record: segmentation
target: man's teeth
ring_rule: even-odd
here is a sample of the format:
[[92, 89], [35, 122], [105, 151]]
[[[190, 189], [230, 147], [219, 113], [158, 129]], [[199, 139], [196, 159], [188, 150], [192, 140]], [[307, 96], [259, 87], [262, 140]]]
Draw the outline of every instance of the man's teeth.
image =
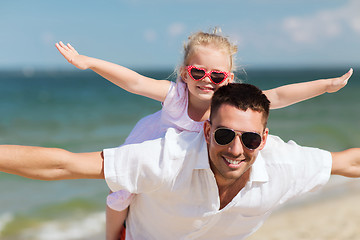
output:
[[226, 158], [225, 159], [228, 163], [236, 165], [236, 164], [240, 164], [242, 162], [240, 161], [231, 160]]

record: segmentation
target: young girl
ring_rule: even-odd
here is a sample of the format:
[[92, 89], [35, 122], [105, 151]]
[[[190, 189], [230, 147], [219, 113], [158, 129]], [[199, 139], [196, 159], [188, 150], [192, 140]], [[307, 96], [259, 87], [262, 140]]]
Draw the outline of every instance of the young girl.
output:
[[[157, 80], [143, 76], [127, 68], [112, 63], [78, 54], [76, 50], [69, 44], [65, 45], [61, 42], [56, 43], [56, 47], [69, 62], [79, 69], [90, 69], [122, 88], [130, 92], [148, 97], [162, 102], [163, 106], [161, 110], [140, 120], [136, 125], [126, 140], [125, 144], [141, 142], [160, 137], [170, 127], [174, 127], [182, 131], [200, 131], [203, 126], [202, 122], [209, 118], [210, 108], [210, 101], [213, 94], [219, 87], [234, 81], [235, 62], [234, 57], [237, 51], [237, 47], [231, 43], [227, 38], [217, 34], [215, 29], [214, 33], [199, 32], [190, 36], [185, 47], [183, 63], [178, 69], [178, 77], [176, 83], [165, 80]], [[352, 73], [352, 68], [347, 73], [340, 77], [288, 85], [273, 89], [264, 91], [271, 102], [271, 109], [284, 107], [319, 95], [328, 92], [335, 92], [345, 86]], [[122, 191], [108, 195], [107, 224], [106, 233], [108, 239], [118, 239], [127, 213], [127, 209], [133, 197], [130, 193]]]

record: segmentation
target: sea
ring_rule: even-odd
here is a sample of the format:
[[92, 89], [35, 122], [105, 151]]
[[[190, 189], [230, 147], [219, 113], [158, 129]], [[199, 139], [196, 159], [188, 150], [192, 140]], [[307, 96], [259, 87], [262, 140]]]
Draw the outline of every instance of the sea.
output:
[[[121, 145], [139, 119], [160, 109], [161, 103], [147, 98], [128, 93], [89, 70], [26, 70], [16, 70], [0, 71], [0, 144], [12, 144], [62, 148], [75, 152], [101, 151], [102, 149]], [[14, 240], [19, 239], [53, 240], [62, 239], [104, 239], [105, 219], [105, 199], [109, 191], [104, 180], [79, 180], [45, 181], [33, 180], [0, 172], [0, 239]], [[354, 68], [354, 73], [347, 86], [335, 93], [328, 93], [281, 109], [271, 110], [268, 126], [271, 134], [279, 136], [286, 141], [293, 140], [301, 145], [316, 147], [332, 151], [340, 151], [348, 148], [360, 146], [360, 68]], [[237, 72], [236, 77], [243, 82], [253, 84], [264, 90], [279, 87], [283, 85], [340, 76], [349, 70], [350, 67], [308, 68], [278, 68], [248, 69]], [[143, 70], [139, 69], [139, 73], [152, 78], [174, 80], [173, 69]], [[342, 178], [335, 178], [331, 181], [329, 189], [340, 186], [348, 181], [358, 181]], [[336, 196], [344, 192], [337, 190], [321, 196]]]

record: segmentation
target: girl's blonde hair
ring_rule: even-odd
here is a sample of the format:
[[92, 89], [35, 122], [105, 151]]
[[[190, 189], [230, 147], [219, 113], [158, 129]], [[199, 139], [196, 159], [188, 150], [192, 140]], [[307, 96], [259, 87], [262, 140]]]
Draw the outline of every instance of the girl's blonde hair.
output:
[[184, 51], [183, 66], [187, 66], [190, 59], [198, 46], [206, 46], [210, 45], [220, 50], [224, 51], [229, 55], [230, 59], [230, 71], [233, 72], [236, 70], [235, 61], [235, 55], [237, 51], [237, 46], [231, 43], [227, 37], [220, 35], [222, 29], [218, 28], [214, 28], [212, 33], [201, 32], [201, 31], [191, 35], [188, 38], [188, 42], [184, 44]]

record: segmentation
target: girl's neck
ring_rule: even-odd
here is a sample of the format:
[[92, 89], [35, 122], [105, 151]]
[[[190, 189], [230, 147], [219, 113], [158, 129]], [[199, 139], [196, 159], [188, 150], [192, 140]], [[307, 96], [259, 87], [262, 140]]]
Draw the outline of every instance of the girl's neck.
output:
[[193, 99], [189, 96], [188, 111], [188, 116], [193, 120], [199, 122], [205, 121], [209, 119], [210, 115], [210, 101], [208, 102], [206, 102], [202, 100], [197, 100], [197, 101]]

